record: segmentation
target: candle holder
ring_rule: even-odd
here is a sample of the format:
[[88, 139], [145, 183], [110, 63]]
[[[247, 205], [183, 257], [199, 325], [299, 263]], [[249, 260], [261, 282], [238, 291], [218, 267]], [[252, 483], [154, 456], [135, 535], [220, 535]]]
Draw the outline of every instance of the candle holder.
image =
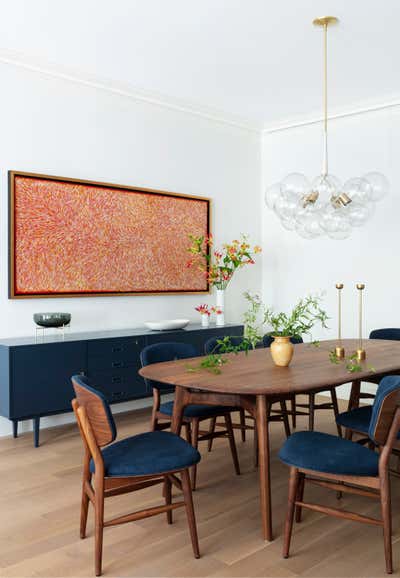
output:
[[338, 291], [338, 346], [336, 346], [335, 351], [336, 357], [343, 359], [345, 356], [345, 350], [342, 344], [341, 324], [342, 312], [342, 303], [341, 296], [342, 290], [344, 286], [343, 283], [337, 283], [336, 288]]
[[365, 284], [361, 283], [357, 283], [356, 287], [359, 293], [359, 342], [357, 350], [356, 349], [357, 361], [361, 361], [366, 359], [366, 352], [363, 346], [362, 330], [363, 320], [363, 300], [362, 293], [365, 288]]

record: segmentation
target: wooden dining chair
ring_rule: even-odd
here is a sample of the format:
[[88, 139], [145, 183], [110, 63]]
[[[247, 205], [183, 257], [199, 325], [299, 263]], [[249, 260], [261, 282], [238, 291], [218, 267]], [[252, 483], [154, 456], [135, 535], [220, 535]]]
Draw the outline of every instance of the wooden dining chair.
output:
[[[232, 423], [231, 414], [238, 409], [231, 407], [204, 405], [190, 405], [185, 408], [182, 421], [185, 428], [187, 441], [197, 449], [199, 442], [221, 437], [228, 438], [234, 467], [236, 474], [240, 476], [240, 469]], [[142, 366], [181, 359], [195, 358], [200, 354], [192, 344], [173, 342], [162, 342], [145, 347], [141, 352], [140, 357]], [[151, 420], [151, 431], [163, 430], [171, 427], [174, 402], [170, 401], [161, 403], [161, 395], [167, 388], [169, 392], [171, 387], [145, 378], [146, 385], [153, 390], [153, 406]], [[200, 423], [218, 417], [224, 418], [225, 428], [220, 430], [200, 430]], [[195, 464], [191, 470], [191, 477], [192, 489], [196, 490], [197, 476], [197, 467]]]
[[[297, 416], [309, 416], [309, 430], [313, 432], [315, 423], [315, 410], [333, 410], [336, 419], [339, 412], [336, 391], [335, 387], [324, 387], [324, 388], [313, 391], [306, 394], [308, 399], [307, 403], [299, 403], [296, 399], [295, 394], [290, 395], [288, 399], [291, 404], [291, 408], [289, 412], [292, 418], [292, 427], [295, 429], [297, 425]], [[315, 402], [316, 395], [329, 391], [331, 401], [319, 403]], [[267, 334], [263, 338], [264, 347], [269, 348], [273, 341], [273, 337]], [[300, 337], [293, 337], [290, 339], [293, 344], [298, 344], [303, 343], [303, 339]], [[337, 424], [338, 436], [342, 435], [340, 424]]]
[[[254, 451], [255, 459], [255, 463], [257, 463], [257, 444], [255, 422], [254, 417], [242, 408], [238, 408], [240, 419], [239, 423], [233, 423], [233, 428], [241, 430], [241, 436], [242, 442], [246, 442], [246, 430], [254, 430], [255, 447]], [[282, 421], [285, 429], [286, 436], [291, 435], [288, 417], [288, 411], [286, 405], [286, 399], [279, 397], [275, 402], [280, 404], [280, 410], [274, 409], [275, 401], [269, 405], [269, 421]], [[224, 349], [220, 342], [227, 337], [223, 336], [217, 336], [206, 341], [204, 348], [207, 355], [213, 353], [218, 354]], [[236, 347], [240, 347], [244, 340], [243, 336], [229, 336], [229, 340], [230, 344]], [[210, 425], [210, 430], [214, 431], [216, 424], [216, 418], [213, 418]], [[209, 451], [211, 451], [212, 445], [212, 437], [209, 441]]]
[[[290, 467], [289, 495], [284, 537], [283, 557], [288, 558], [294, 517], [296, 509], [296, 521], [300, 522], [302, 507], [337, 517], [379, 526], [383, 528], [386, 569], [387, 573], [392, 573], [391, 513], [390, 496], [389, 461], [393, 447], [398, 444], [397, 437], [400, 430], [400, 376], [387, 376], [380, 381], [374, 402], [368, 433], [370, 438], [379, 448], [379, 454], [353, 441], [323, 433], [306, 431], [294, 433], [285, 443], [279, 453], [280, 459]], [[355, 494], [380, 500], [382, 517], [377, 519], [353, 512], [304, 501], [304, 486], [306, 481], [336, 491]]]
[[[375, 398], [375, 394], [362, 390], [362, 383], [356, 379], [352, 384], [347, 411], [342, 413], [337, 416], [336, 420], [338, 424], [345, 428], [345, 435], [346, 439], [352, 439], [353, 433], [361, 433], [363, 436], [368, 429], [371, 416], [371, 406], [365, 405], [360, 407], [360, 401]], [[382, 328], [370, 331], [369, 339], [394, 340], [400, 340], [400, 328]], [[378, 385], [379, 379], [372, 376], [369, 378], [364, 378], [363, 382]]]
[[[72, 382], [76, 397], [71, 401], [84, 446], [83, 472], [80, 527], [80, 537], [85, 539], [89, 502], [93, 504], [95, 517], [95, 574], [100, 577], [102, 570], [103, 528], [138, 520], [166, 512], [168, 524], [172, 524], [172, 511], [185, 505], [194, 555], [198, 559], [200, 555], [189, 473], [189, 468], [200, 462], [200, 453], [180, 437], [170, 432], [149, 432], [140, 434], [115, 442], [117, 434], [115, 423], [107, 401], [103, 394], [90, 386], [87, 378], [80, 375], [72, 376]], [[104, 499], [110, 497], [142, 489], [162, 482], [165, 505], [151, 507], [104, 521]], [[172, 502], [172, 484], [183, 492], [183, 500]]]

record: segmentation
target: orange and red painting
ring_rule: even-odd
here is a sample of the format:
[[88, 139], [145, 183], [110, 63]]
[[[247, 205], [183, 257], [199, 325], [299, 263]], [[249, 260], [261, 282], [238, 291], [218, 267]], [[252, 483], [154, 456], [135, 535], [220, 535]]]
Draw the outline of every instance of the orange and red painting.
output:
[[188, 257], [189, 235], [209, 235], [209, 217], [210, 203], [209, 199], [118, 186], [21, 173], [10, 172], [10, 297], [31, 297], [149, 293], [202, 292], [209, 291], [205, 273], [186, 266]]

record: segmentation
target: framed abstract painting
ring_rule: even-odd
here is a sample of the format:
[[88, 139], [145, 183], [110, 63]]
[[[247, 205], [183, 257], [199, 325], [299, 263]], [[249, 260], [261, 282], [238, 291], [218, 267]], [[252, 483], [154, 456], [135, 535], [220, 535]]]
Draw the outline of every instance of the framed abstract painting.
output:
[[186, 267], [188, 257], [189, 235], [210, 235], [210, 199], [155, 190], [36, 174], [9, 171], [9, 298], [58, 297], [185, 293], [205, 293], [210, 290], [204, 271]]

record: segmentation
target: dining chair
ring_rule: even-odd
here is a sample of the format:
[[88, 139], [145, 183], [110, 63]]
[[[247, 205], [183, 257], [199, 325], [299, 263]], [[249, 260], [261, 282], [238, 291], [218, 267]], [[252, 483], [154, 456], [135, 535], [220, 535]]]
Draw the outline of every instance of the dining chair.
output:
[[[291, 409], [289, 413], [292, 417], [292, 427], [296, 429], [296, 416], [309, 416], [309, 430], [313, 432], [315, 421], [315, 410], [333, 410], [335, 418], [339, 413], [336, 391], [334, 387], [324, 387], [324, 388], [307, 393], [308, 399], [308, 403], [298, 403], [295, 394], [290, 395], [288, 399], [291, 401]], [[330, 392], [331, 402], [316, 403], [315, 400], [317, 394], [323, 393], [324, 392]], [[269, 348], [273, 341], [273, 337], [267, 334], [263, 338], [264, 347]], [[303, 339], [300, 337], [293, 337], [289, 340], [294, 344], [299, 344], [303, 343]], [[342, 435], [340, 424], [337, 424], [338, 436]], [[297, 408], [303, 408], [300, 410]]]
[[[360, 407], [360, 401], [364, 399], [375, 399], [375, 394], [361, 390], [361, 381], [354, 381], [352, 384], [351, 392], [347, 411], [338, 415], [336, 419], [337, 423], [345, 428], [345, 435], [346, 439], [352, 439], [353, 433], [359, 433], [365, 435], [368, 428], [371, 417], [371, 406], [365, 405]], [[394, 340], [400, 340], [400, 328], [383, 328], [370, 331], [369, 339]], [[371, 383], [377, 385], [379, 379], [372, 376], [369, 378], [364, 378], [363, 382]]]
[[[234, 429], [239, 429], [241, 432], [241, 438], [244, 443], [246, 439], [246, 430], [254, 430], [256, 436], [255, 421], [253, 416], [245, 411], [243, 408], [236, 408], [240, 415], [240, 423], [233, 423]], [[280, 411], [270, 408], [269, 421], [282, 421], [284, 425], [286, 435], [287, 437], [291, 434], [288, 418], [288, 414], [285, 399], [277, 398], [276, 401], [280, 403], [281, 407]], [[206, 341], [204, 348], [207, 355], [212, 353], [219, 354], [223, 348], [220, 342], [226, 337], [224, 336], [213, 337]], [[229, 336], [230, 344], [236, 347], [240, 347], [244, 340], [243, 336]], [[214, 417], [210, 426], [210, 430], [215, 428], [216, 420]], [[212, 439], [209, 440], [209, 451], [211, 451], [212, 445]], [[255, 445], [255, 457], [257, 454], [257, 445]], [[248, 419], [252, 422], [250, 424], [246, 423]], [[255, 439], [255, 444], [257, 444], [256, 438]]]
[[[289, 493], [284, 535], [283, 557], [288, 558], [291, 539], [294, 515], [296, 510], [296, 521], [301, 522], [302, 507], [308, 509], [336, 517], [379, 526], [383, 528], [386, 569], [387, 573], [392, 573], [391, 515], [389, 461], [392, 450], [398, 443], [397, 438], [400, 427], [400, 376], [386, 376], [379, 384], [373, 406], [368, 432], [369, 437], [379, 448], [379, 453], [350, 440], [324, 433], [311, 431], [296, 432], [285, 442], [279, 453], [280, 460], [290, 466]], [[373, 518], [347, 510], [329, 507], [319, 504], [304, 501], [304, 486], [306, 481], [336, 491], [359, 495], [380, 500], [382, 519]]]
[[[201, 458], [199, 452], [179, 436], [169, 432], [147, 432], [116, 441], [117, 431], [109, 405], [104, 395], [89, 385], [89, 379], [77, 374], [71, 378], [76, 397], [71, 401], [84, 446], [83, 472], [80, 525], [80, 537], [85, 539], [89, 502], [94, 506], [95, 522], [95, 574], [100, 577], [102, 570], [103, 531], [107, 527], [143, 519], [166, 512], [167, 523], [172, 524], [172, 511], [185, 505], [194, 556], [200, 558], [196, 524], [189, 473], [189, 468], [198, 463]], [[104, 502], [106, 498], [142, 489], [162, 482], [165, 505], [150, 507], [108, 520], [104, 520]], [[183, 493], [183, 500], [172, 502], [172, 484]]]
[[[238, 408], [221, 406], [203, 405], [189, 405], [184, 410], [182, 421], [185, 428], [187, 441], [197, 450], [199, 442], [221, 437], [228, 437], [235, 473], [240, 476], [240, 469], [233, 429], [231, 415]], [[151, 364], [189, 358], [198, 357], [199, 352], [192, 344], [173, 342], [162, 342], [145, 347], [140, 354], [141, 363], [143, 367]], [[173, 400], [161, 403], [162, 392], [166, 390], [170, 391], [170, 387], [145, 378], [146, 385], [153, 390], [153, 404], [151, 420], [151, 431], [163, 430], [171, 427], [174, 404]], [[218, 417], [224, 418], [225, 428], [217, 431], [209, 429], [206, 431], [200, 430], [200, 422]], [[191, 470], [191, 479], [192, 489], [196, 490], [197, 474], [197, 467], [195, 464]]]

